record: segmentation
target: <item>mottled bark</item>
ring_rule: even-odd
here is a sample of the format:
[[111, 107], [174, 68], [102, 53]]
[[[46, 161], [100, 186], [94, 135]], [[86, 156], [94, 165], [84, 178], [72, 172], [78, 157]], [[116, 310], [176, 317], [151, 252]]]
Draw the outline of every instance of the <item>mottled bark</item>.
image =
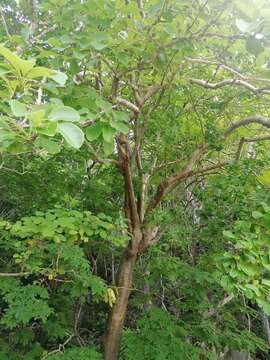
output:
[[112, 310], [108, 321], [104, 345], [104, 360], [117, 360], [118, 358], [119, 349], [122, 331], [124, 324], [128, 303], [129, 297], [131, 292], [133, 279], [133, 273], [136, 261], [137, 255], [135, 254], [131, 254], [129, 248], [127, 248], [122, 257], [118, 272], [117, 279], [118, 295], [117, 300]]

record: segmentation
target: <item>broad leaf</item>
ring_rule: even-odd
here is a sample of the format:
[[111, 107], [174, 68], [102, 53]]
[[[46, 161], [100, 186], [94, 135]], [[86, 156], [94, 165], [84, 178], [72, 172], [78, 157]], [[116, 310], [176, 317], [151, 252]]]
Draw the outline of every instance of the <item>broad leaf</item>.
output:
[[262, 52], [263, 52], [264, 49], [260, 41], [253, 36], [251, 36], [247, 39], [246, 43], [246, 47], [248, 51], [256, 56]]
[[26, 105], [16, 100], [11, 100], [10, 102], [11, 110], [14, 116], [19, 117], [25, 116], [27, 113], [27, 109]]
[[71, 122], [76, 122], [80, 120], [80, 116], [78, 112], [74, 109], [70, 107], [66, 106], [62, 106], [52, 111], [49, 116], [49, 120], [54, 121], [59, 121], [59, 120]]
[[41, 136], [37, 138], [35, 142], [35, 145], [45, 150], [49, 153], [51, 154], [55, 154], [59, 152], [60, 150], [61, 149], [59, 144], [51, 139]]
[[58, 85], [62, 87], [65, 86], [66, 81], [67, 79], [67, 75], [65, 73], [58, 71], [57, 71], [51, 76], [51, 80], [52, 78]]
[[41, 134], [49, 136], [53, 136], [55, 135], [57, 131], [58, 123], [56, 122], [48, 122], [48, 121], [41, 125], [43, 126], [39, 128], [38, 127], [37, 131], [40, 135]]
[[101, 135], [103, 126], [102, 125], [100, 122], [88, 127], [87, 126], [86, 132], [86, 136], [89, 141], [91, 141], [95, 140]]
[[129, 130], [128, 126], [125, 124], [121, 122], [110, 121], [112, 122], [110, 123], [112, 127], [121, 132], [125, 134], [127, 134]]
[[47, 68], [43, 67], [36, 67], [32, 69], [27, 73], [27, 78], [32, 79], [38, 78], [41, 77], [49, 77], [53, 75], [53, 71]]
[[240, 31], [244, 33], [249, 31], [250, 27], [251, 29], [252, 24], [241, 19], [236, 19], [236, 25]]
[[33, 68], [35, 64], [35, 60], [24, 60], [12, 52], [8, 49], [2, 46], [0, 46], [0, 55], [2, 55], [10, 64], [15, 70], [23, 75], [24, 75]]
[[262, 175], [258, 176], [257, 177], [259, 181], [263, 184], [268, 187], [270, 187], [270, 170], [265, 170]]
[[79, 149], [82, 145], [84, 141], [84, 134], [82, 130], [77, 126], [72, 123], [67, 122], [63, 122], [58, 125], [58, 129], [61, 134], [65, 139], [69, 145], [76, 149]]
[[113, 142], [108, 142], [104, 141], [103, 146], [105, 155], [109, 156], [107, 155], [109, 155], [113, 152], [114, 148], [114, 142], [112, 141]]
[[113, 142], [114, 137], [116, 132], [114, 128], [108, 126], [104, 126], [102, 129], [103, 138], [105, 141], [105, 142], [109, 143]]

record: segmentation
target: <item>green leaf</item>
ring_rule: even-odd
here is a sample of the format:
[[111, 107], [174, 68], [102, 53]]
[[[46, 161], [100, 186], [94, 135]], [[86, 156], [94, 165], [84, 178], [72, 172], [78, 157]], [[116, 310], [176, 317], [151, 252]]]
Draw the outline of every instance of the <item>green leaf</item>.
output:
[[270, 213], [270, 206], [263, 202], [262, 204], [261, 204], [263, 208], [266, 213]]
[[270, 303], [262, 300], [261, 299], [257, 299], [257, 302], [259, 305], [267, 315], [270, 315]]
[[42, 136], [41, 136], [36, 139], [35, 144], [36, 145], [41, 148], [42, 148], [47, 151], [47, 152], [51, 154], [55, 154], [59, 152], [61, 148], [60, 149], [60, 145], [57, 142]]
[[61, 43], [58, 38], [52, 37], [48, 39], [47, 42], [51, 47], [55, 47], [57, 48], [61, 46]]
[[27, 113], [28, 112], [27, 109], [26, 105], [16, 100], [11, 100], [10, 102], [11, 110], [14, 116], [19, 117], [25, 116]]
[[158, 3], [151, 4], [151, 6], [149, 8], [148, 15], [151, 17], [153, 17], [157, 15], [162, 8], [162, 2], [160, 1], [156, 2]]
[[58, 125], [58, 130], [68, 143], [71, 146], [76, 149], [79, 149], [82, 145], [84, 141], [84, 134], [82, 130], [77, 126], [72, 123], [67, 122], [63, 122]]
[[255, 8], [254, 3], [252, 0], [235, 0], [235, 2], [234, 2], [236, 7], [244, 17], [250, 20], [251, 20], [254, 18], [254, 14], [256, 10], [256, 6]]
[[236, 25], [240, 31], [244, 33], [249, 31], [250, 28], [252, 24], [241, 19], [236, 19]]
[[264, 185], [268, 187], [270, 187], [270, 170], [265, 170], [261, 176], [257, 176], [258, 180]]
[[113, 128], [108, 126], [104, 126], [102, 129], [102, 132], [103, 138], [105, 141], [105, 142], [109, 143], [113, 142], [114, 137], [116, 132]]
[[101, 98], [97, 98], [96, 101], [97, 106], [101, 108], [101, 110], [102, 110], [106, 112], [108, 112], [112, 110], [112, 104], [110, 102], [106, 101]]
[[92, 34], [92, 41], [91, 39], [90, 43], [94, 48], [94, 49], [99, 51], [107, 47], [107, 44], [105, 42], [107, 39], [107, 35], [104, 33], [94, 33], [96, 34]]
[[70, 107], [66, 106], [62, 106], [52, 111], [49, 116], [49, 120], [53, 121], [57, 121], [61, 120], [71, 122], [77, 122], [80, 120], [80, 116], [78, 112], [74, 109]]
[[265, 285], [269, 287], [270, 289], [270, 280], [268, 279], [262, 279], [262, 281], [261, 281], [263, 285]]
[[125, 112], [121, 111], [114, 111], [113, 114], [113, 116], [116, 122], [128, 122], [129, 120], [129, 114]]
[[246, 41], [246, 47], [248, 51], [256, 56], [263, 51], [264, 51], [264, 49], [260, 41], [253, 36], [250, 36]]
[[2, 63], [0, 63], [0, 76], [2, 76], [6, 74], [11, 72], [11, 69], [9, 65]]
[[114, 142], [108, 142], [104, 141], [103, 143], [103, 147], [105, 155], [107, 155], [107, 156], [111, 154], [113, 152], [114, 148]]
[[24, 60], [12, 52], [8, 49], [2, 46], [0, 46], [0, 55], [2, 55], [10, 64], [15, 70], [23, 75], [24, 75], [33, 68], [35, 64], [35, 60]]
[[89, 141], [91, 141], [95, 140], [101, 135], [103, 126], [102, 125], [100, 122], [88, 127], [87, 126], [86, 132], [86, 136]]
[[41, 77], [48, 77], [52, 76], [53, 72], [53, 71], [47, 68], [43, 67], [36, 67], [32, 69], [27, 73], [27, 78], [32, 79], [38, 78]]
[[10, 129], [9, 122], [10, 124], [10, 118], [5, 116], [0, 116], [0, 130], [3, 129]]
[[121, 132], [125, 134], [127, 134], [129, 130], [128, 126], [125, 124], [121, 122], [119, 122], [111, 121], [110, 123], [112, 127]]
[[257, 296], [259, 297], [260, 295], [260, 291], [258, 287], [252, 284], [248, 284], [247, 283], [246, 288], [252, 290], [256, 295]]
[[57, 122], [48, 122], [44, 124], [42, 128], [38, 128], [37, 131], [40, 135], [41, 134], [49, 136], [54, 136], [56, 134], [58, 125]]
[[35, 127], [40, 127], [42, 125], [45, 115], [45, 110], [43, 109], [39, 109], [41, 110], [34, 111], [28, 114], [28, 118], [32, 123]]
[[232, 239], [235, 239], [236, 238], [234, 234], [230, 231], [225, 230], [224, 229], [223, 234], [226, 238]]
[[26, 144], [23, 143], [19, 141], [17, 141], [13, 143], [9, 146], [8, 145], [7, 151], [14, 154], [20, 154], [25, 153], [28, 149], [26, 145]]
[[65, 86], [66, 81], [68, 77], [67, 76], [65, 73], [58, 71], [54, 72], [54, 75], [50, 76], [52, 80], [53, 79], [58, 85], [62, 87]]
[[259, 218], [263, 217], [263, 214], [257, 211], [253, 211], [252, 213], [252, 217], [255, 219], [259, 219]]

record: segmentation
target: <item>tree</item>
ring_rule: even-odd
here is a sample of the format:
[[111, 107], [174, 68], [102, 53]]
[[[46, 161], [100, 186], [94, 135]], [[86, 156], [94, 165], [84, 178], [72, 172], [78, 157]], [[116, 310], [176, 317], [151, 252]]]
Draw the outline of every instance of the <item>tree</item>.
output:
[[[123, 251], [117, 277], [118, 297], [109, 317], [104, 343], [105, 359], [113, 360], [118, 358], [120, 340], [133, 282], [133, 273], [138, 259], [155, 241], [160, 231], [157, 214], [162, 202], [182, 184], [223, 169], [228, 165], [241, 161], [241, 155], [246, 144], [261, 142], [269, 139], [270, 120], [266, 106], [269, 94], [268, 63], [269, 31], [266, 14], [270, 7], [263, 1], [246, 3], [240, 0], [232, 2], [216, 1], [196, 2], [154, 1], [99, 1], [91, 0], [78, 3], [64, 0], [55, 4], [46, 0], [35, 3], [32, 22], [35, 26], [29, 26], [27, 10], [24, 18], [19, 21], [18, 27], [25, 30], [20, 37], [12, 33], [5, 18], [7, 11], [2, 10], [8, 46], [15, 51], [19, 43], [25, 55], [34, 56], [41, 67], [35, 69], [39, 76], [56, 80], [63, 87], [57, 87], [53, 80], [37, 82], [40, 105], [33, 105], [33, 98], [25, 91], [19, 102], [16, 98], [17, 87], [25, 84], [15, 83], [12, 77], [8, 83], [9, 95], [5, 92], [3, 112], [9, 119], [9, 124], [16, 117], [24, 119], [20, 126], [21, 143], [43, 149], [47, 153], [59, 152], [62, 143], [59, 132], [68, 144], [88, 154], [95, 163], [116, 167], [123, 179], [122, 190], [123, 200], [121, 205], [126, 218], [130, 239]], [[18, 144], [17, 133], [10, 127], [5, 133], [2, 149], [10, 150], [10, 142]], [[5, 47], [0, 54], [17, 70], [10, 58], [11, 54]], [[69, 78], [64, 86], [65, 77], [60, 73], [51, 72], [48, 68], [61, 69]], [[11, 70], [4, 65], [3, 82]], [[6, 103], [9, 96], [13, 118]], [[25, 122], [31, 135], [23, 133]], [[19, 67], [22, 76], [29, 74]]]

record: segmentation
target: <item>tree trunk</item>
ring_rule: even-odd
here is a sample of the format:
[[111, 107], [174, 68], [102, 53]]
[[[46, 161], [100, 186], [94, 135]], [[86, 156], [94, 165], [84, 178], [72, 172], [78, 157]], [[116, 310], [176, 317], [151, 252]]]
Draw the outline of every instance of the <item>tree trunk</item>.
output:
[[268, 344], [270, 345], [270, 330], [269, 319], [267, 315], [263, 312], [261, 312], [262, 316], [263, 327]]
[[251, 360], [249, 353], [245, 352], [237, 351], [228, 351], [221, 360]]
[[111, 312], [108, 322], [105, 336], [104, 347], [104, 360], [117, 360], [119, 351], [120, 341], [126, 315], [128, 301], [131, 291], [133, 280], [133, 273], [137, 257], [137, 253], [131, 253], [129, 246], [123, 254], [118, 270], [117, 281], [118, 293], [117, 300]]

